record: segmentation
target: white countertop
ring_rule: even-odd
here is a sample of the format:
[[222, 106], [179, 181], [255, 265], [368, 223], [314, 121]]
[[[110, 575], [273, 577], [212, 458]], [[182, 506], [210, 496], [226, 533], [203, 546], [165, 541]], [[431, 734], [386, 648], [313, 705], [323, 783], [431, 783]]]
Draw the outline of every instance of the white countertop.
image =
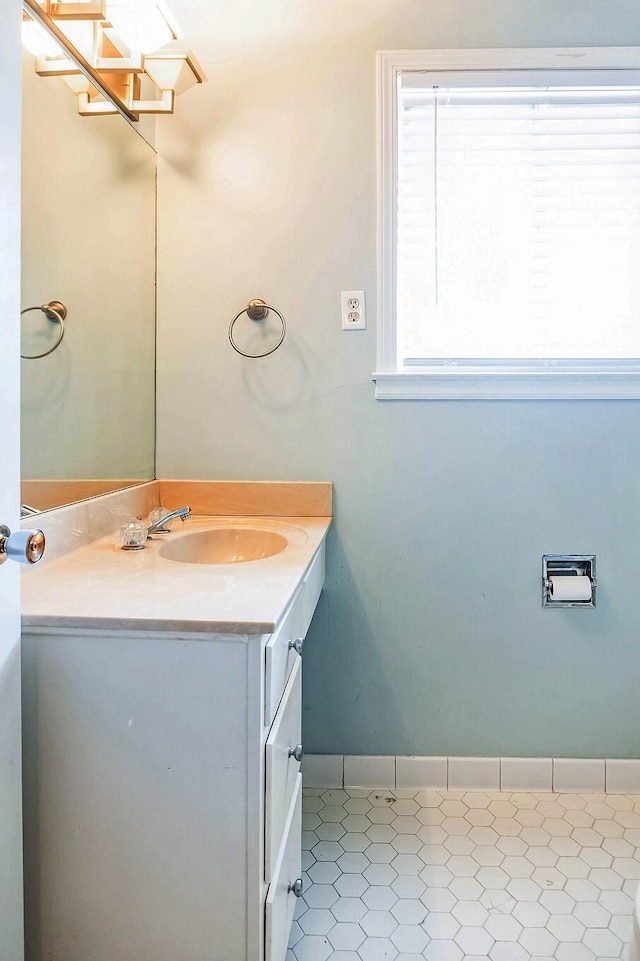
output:
[[[25, 569], [22, 584], [22, 629], [32, 633], [42, 629], [65, 629], [207, 633], [263, 634], [272, 632], [323, 541], [331, 523], [331, 517], [250, 517], [193, 515], [185, 524], [174, 520], [170, 534], [153, 538], [141, 551], [122, 551], [117, 533], [102, 538], [46, 563]], [[196, 531], [230, 526], [272, 530], [285, 535], [290, 543], [282, 553], [260, 560], [226, 564], [196, 564], [167, 560], [159, 553], [165, 542]]]

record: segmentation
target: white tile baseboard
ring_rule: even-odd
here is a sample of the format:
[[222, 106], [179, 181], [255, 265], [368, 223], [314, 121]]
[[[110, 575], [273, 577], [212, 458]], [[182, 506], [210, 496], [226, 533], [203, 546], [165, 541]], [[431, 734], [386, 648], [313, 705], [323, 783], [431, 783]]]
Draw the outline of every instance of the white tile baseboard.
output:
[[640, 793], [640, 759], [520, 758], [470, 758], [431, 756], [361, 756], [334, 754], [314, 755], [306, 754], [303, 763], [303, 782], [306, 787], [340, 787], [381, 788], [403, 790], [478, 790], [527, 791], [565, 793], [582, 792], [613, 793]]
[[352, 788], [396, 788], [395, 756], [358, 756], [344, 755], [344, 786]]
[[448, 757], [440, 757], [396, 756], [396, 781], [395, 788], [400, 789], [414, 789], [418, 790], [435, 789], [448, 789]]
[[605, 763], [605, 793], [640, 793], [640, 760], [622, 759], [607, 759]]
[[315, 755], [305, 754], [302, 763], [303, 782], [306, 787], [342, 788], [344, 779], [343, 766], [343, 755]]
[[586, 759], [558, 758], [553, 760], [553, 789], [555, 793], [591, 792], [604, 793], [605, 789], [605, 761], [601, 759]]
[[448, 789], [453, 790], [483, 790], [496, 791], [500, 789], [500, 758], [448, 757]]
[[553, 788], [553, 762], [551, 758], [501, 758], [500, 762], [501, 770], [501, 790], [514, 792], [521, 791], [528, 791], [551, 792]]

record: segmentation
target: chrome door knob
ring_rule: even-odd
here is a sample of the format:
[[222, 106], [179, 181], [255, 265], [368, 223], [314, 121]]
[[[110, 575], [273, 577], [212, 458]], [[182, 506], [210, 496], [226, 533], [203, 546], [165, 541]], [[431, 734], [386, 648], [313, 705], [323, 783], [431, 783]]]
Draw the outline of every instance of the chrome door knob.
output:
[[293, 748], [289, 748], [288, 755], [289, 758], [293, 757], [298, 763], [301, 763], [303, 756], [303, 748], [302, 744], [298, 744]]
[[289, 641], [288, 646], [288, 650], [295, 650], [301, 657], [303, 652], [303, 645], [304, 641], [303, 638], [297, 638], [297, 639]]
[[21, 563], [30, 565], [38, 563], [44, 554], [45, 546], [45, 536], [42, 530], [38, 529], [30, 531], [17, 531], [13, 534], [6, 525], [0, 525], [0, 564], [8, 558]]
[[301, 898], [303, 891], [303, 880], [299, 878], [288, 885], [288, 893], [293, 893], [296, 898]]

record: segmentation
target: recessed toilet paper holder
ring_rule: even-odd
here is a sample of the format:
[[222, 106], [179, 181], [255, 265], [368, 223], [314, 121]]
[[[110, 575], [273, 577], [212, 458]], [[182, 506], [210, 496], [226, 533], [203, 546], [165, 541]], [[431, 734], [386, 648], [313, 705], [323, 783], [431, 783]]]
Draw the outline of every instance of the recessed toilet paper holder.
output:
[[[556, 554], [542, 556], [542, 607], [573, 608], [596, 608], [596, 555], [565, 555]], [[591, 584], [590, 596], [583, 599], [572, 598], [568, 599], [553, 598], [551, 577], [587, 577]]]

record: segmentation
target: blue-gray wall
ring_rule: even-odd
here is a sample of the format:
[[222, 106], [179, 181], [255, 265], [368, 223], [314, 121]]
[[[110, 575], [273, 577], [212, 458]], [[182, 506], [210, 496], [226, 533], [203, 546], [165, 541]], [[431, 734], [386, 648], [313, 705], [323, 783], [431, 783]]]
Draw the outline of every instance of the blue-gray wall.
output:
[[[311, 752], [469, 755], [640, 756], [640, 522], [640, 404], [632, 402], [383, 402], [374, 400], [376, 267], [375, 50], [426, 47], [640, 45], [639, 0], [306, 0], [215, 4], [207, 22], [184, 0], [175, 9], [208, 74], [210, 83], [180, 98], [175, 116], [160, 122], [158, 477], [333, 480], [336, 518], [329, 540], [326, 586], [305, 653], [305, 748]], [[541, 555], [556, 552], [596, 552], [600, 587], [596, 611], [541, 610]], [[225, 334], [230, 318], [253, 296], [261, 296], [285, 311], [290, 329], [283, 348], [265, 361], [246, 361], [232, 352]], [[339, 290], [366, 288], [370, 329], [362, 333], [340, 331]]]

